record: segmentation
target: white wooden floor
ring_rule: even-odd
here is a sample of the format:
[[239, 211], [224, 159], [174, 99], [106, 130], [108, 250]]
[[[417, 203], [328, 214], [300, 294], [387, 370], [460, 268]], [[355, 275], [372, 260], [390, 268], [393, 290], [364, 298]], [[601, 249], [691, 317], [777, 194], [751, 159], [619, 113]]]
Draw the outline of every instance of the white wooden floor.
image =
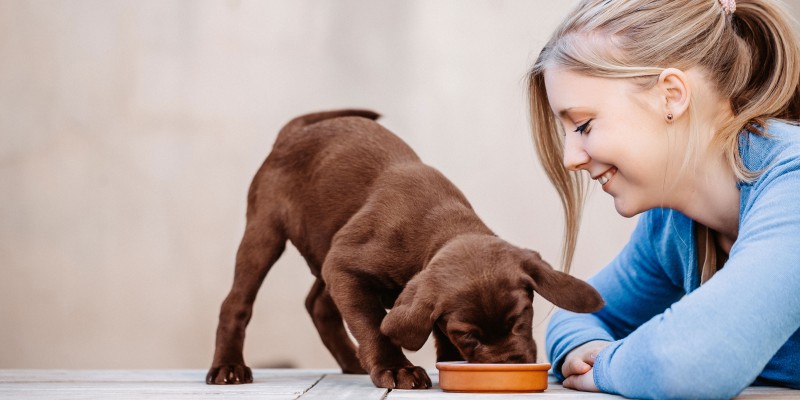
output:
[[[168, 399], [260, 399], [268, 400], [351, 399], [365, 400], [422, 399], [489, 399], [493, 400], [558, 398], [563, 399], [618, 399], [622, 397], [604, 394], [584, 393], [565, 389], [552, 380], [544, 393], [484, 394], [447, 393], [438, 388], [438, 370], [429, 371], [435, 388], [427, 390], [387, 390], [374, 387], [366, 375], [343, 375], [333, 370], [261, 369], [254, 371], [254, 384], [224, 386], [208, 385], [204, 384], [206, 370], [0, 370], [0, 399], [145, 399], [149, 398]], [[736, 399], [800, 399], [800, 391], [762, 387], [750, 387]]]

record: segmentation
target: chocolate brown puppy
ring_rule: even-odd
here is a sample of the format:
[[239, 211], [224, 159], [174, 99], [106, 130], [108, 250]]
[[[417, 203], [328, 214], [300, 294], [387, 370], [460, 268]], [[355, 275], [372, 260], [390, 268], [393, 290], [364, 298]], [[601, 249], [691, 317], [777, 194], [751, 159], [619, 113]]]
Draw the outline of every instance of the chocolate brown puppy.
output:
[[[245, 233], [237, 253], [233, 287], [221, 307], [214, 359], [206, 380], [208, 384], [252, 383], [252, 373], [244, 363], [242, 351], [245, 333], [256, 295], [271, 266], [278, 260], [288, 240], [301, 252], [316, 279], [305, 304], [322, 340], [345, 373], [368, 373], [377, 387], [410, 389], [431, 387], [431, 382], [424, 369], [410, 363], [401, 349], [418, 350], [433, 333], [439, 361], [464, 360], [481, 363], [535, 363], [536, 349], [532, 335], [532, 303], [534, 290], [559, 307], [578, 312], [593, 312], [603, 307], [603, 300], [591, 285], [553, 269], [535, 252], [515, 246], [497, 237], [474, 212], [464, 195], [437, 170], [424, 164], [406, 143], [374, 121], [379, 114], [363, 110], [343, 110], [305, 115], [292, 120], [280, 131], [271, 153], [256, 174], [249, 191]], [[350, 340], [343, 322], [348, 326], [358, 346]]]

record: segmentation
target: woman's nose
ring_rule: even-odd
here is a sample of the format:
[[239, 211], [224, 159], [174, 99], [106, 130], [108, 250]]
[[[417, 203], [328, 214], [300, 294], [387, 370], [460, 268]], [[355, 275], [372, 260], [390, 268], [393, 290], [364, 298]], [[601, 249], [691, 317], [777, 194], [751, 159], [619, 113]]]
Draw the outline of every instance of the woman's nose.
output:
[[564, 142], [564, 149], [563, 162], [565, 167], [570, 170], [576, 171], [585, 168], [585, 165], [591, 161], [591, 158], [585, 150], [583, 144], [583, 136], [568, 132], [566, 135]]

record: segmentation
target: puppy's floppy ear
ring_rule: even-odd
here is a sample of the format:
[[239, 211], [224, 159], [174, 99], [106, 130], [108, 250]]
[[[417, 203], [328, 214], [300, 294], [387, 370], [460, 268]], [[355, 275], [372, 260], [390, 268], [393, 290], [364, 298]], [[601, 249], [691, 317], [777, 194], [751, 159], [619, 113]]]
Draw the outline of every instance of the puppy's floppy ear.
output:
[[414, 276], [408, 283], [395, 302], [392, 308], [382, 322], [380, 329], [383, 334], [390, 338], [392, 342], [404, 348], [414, 351], [419, 350], [427, 340], [431, 333], [439, 313], [436, 309], [436, 298], [432, 274], [429, 268]]
[[564, 309], [576, 312], [594, 312], [600, 310], [605, 304], [599, 293], [591, 286], [585, 282], [562, 272], [554, 270], [550, 265], [543, 260], [537, 252], [525, 250], [522, 266], [524, 271], [534, 280], [534, 290], [555, 305]]

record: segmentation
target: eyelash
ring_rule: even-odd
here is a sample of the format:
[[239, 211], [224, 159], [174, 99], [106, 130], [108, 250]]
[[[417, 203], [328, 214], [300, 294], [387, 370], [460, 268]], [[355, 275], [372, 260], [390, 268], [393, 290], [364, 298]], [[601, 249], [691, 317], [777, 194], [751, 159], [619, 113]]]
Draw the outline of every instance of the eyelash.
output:
[[582, 135], [586, 133], [588, 133], [587, 130], [589, 128], [589, 124], [593, 121], [593, 119], [589, 119], [588, 121], [583, 124], [579, 126], [573, 131]]

